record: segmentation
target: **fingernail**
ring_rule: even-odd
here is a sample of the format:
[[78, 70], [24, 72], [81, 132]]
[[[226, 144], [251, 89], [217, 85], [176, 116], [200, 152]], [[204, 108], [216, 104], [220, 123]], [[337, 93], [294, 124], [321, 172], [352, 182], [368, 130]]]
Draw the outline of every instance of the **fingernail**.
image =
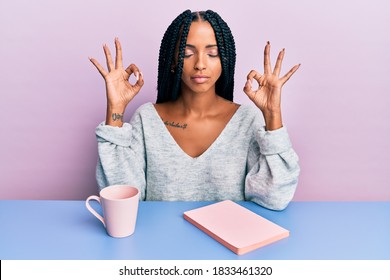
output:
[[270, 41], [267, 41], [268, 46], [270, 43]]
[[135, 75], [136, 77], [137, 82], [139, 79], [139, 72], [138, 71]]

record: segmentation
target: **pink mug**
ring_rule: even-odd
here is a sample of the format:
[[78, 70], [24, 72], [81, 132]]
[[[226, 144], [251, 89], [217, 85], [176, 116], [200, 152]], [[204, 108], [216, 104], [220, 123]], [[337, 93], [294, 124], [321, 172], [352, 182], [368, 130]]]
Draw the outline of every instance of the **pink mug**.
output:
[[[88, 210], [102, 222], [106, 229], [108, 234], [113, 237], [125, 237], [134, 233], [136, 223], [139, 201], [139, 190], [135, 187], [127, 185], [113, 185], [105, 188], [100, 191], [100, 196], [92, 195], [87, 198], [86, 202], [86, 206]], [[96, 212], [89, 204], [89, 200], [96, 200], [101, 204], [103, 212], [103, 217]]]

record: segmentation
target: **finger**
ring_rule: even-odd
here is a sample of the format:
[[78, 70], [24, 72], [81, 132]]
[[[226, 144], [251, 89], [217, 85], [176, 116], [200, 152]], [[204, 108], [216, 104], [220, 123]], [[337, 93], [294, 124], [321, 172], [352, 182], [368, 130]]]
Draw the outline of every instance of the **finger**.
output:
[[144, 84], [143, 76], [141, 72], [139, 72], [139, 78], [135, 84], [133, 85], [131, 85], [134, 95], [137, 95], [140, 91], [142, 87]]
[[106, 58], [106, 61], [108, 69], [109, 72], [113, 70], [111, 69], [114, 69], [114, 65], [113, 63], [111, 54], [109, 49], [107, 45], [105, 44], [104, 43], [103, 47]]
[[139, 91], [144, 84], [144, 81], [142, 72], [137, 72], [139, 73], [139, 77], [135, 85], [134, 86], [136, 89], [137, 90]]
[[251, 81], [252, 82], [254, 78], [260, 85], [260, 83], [262, 75], [258, 72], [255, 70], [251, 70], [249, 74], [247, 75], [247, 79]]
[[285, 51], [285, 49], [281, 50], [283, 51], [280, 51], [275, 65], [274, 72], [272, 73], [278, 77], [279, 77], [281, 69], [282, 63], [284, 57]]
[[265, 47], [264, 52], [264, 74], [271, 74], [272, 70], [271, 70], [270, 53], [270, 42], [268, 41]]
[[89, 57], [89, 59], [94, 66], [96, 67], [99, 72], [103, 77], [104, 78], [107, 74], [107, 73], [104, 69], [98, 62], [96, 59]]
[[135, 64], [130, 64], [125, 70], [130, 78], [131, 74], [135, 74], [134, 75], [136, 78], [137, 82], [138, 82], [140, 78], [140, 74], [139, 74], [140, 72], [138, 68]]
[[256, 93], [257, 92], [252, 89], [252, 83], [250, 79], [248, 79], [243, 89], [244, 93], [248, 96], [250, 100], [254, 100]]
[[115, 67], [116, 69], [121, 68], [123, 67], [122, 60], [122, 48], [120, 43], [118, 37], [115, 38], [116, 54], [116, 58]]
[[288, 72], [280, 79], [282, 82], [282, 84], [285, 84], [296, 71], [297, 71], [301, 64], [297, 64], [299, 65], [296, 65]]

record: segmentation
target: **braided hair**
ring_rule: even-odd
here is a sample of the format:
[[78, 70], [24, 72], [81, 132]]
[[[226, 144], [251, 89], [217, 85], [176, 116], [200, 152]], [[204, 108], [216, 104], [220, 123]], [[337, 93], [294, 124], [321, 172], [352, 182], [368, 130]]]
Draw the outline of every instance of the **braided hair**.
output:
[[212, 27], [214, 31], [222, 67], [222, 73], [216, 83], [216, 93], [220, 96], [233, 102], [234, 76], [236, 57], [236, 52], [234, 39], [230, 29], [226, 23], [217, 13], [210, 10], [198, 12], [193, 12], [186, 10], [174, 19], [166, 31], [161, 42], [159, 55], [158, 76], [158, 83], [157, 88], [158, 94], [156, 103], [162, 103], [168, 101], [174, 101], [179, 97], [181, 90], [181, 78], [183, 70], [184, 54], [187, 38], [191, 23], [195, 21], [208, 21]]

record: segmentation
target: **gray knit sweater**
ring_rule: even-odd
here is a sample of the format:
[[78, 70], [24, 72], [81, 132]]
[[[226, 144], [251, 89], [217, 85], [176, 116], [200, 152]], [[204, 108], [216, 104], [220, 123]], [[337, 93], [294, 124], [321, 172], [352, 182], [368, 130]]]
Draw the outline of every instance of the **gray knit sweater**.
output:
[[125, 123], [121, 128], [106, 125], [102, 122], [96, 129], [99, 157], [96, 176], [100, 190], [108, 185], [121, 184], [130, 184], [136, 186], [140, 189], [142, 200], [189, 201], [250, 200], [270, 209], [280, 210], [285, 208], [292, 199], [297, 185], [299, 172], [298, 157], [292, 147], [285, 127], [272, 131], [265, 131], [260, 110], [248, 105], [241, 105], [214, 143], [199, 157], [193, 158], [186, 154], [175, 141], [159, 116], [152, 103], [146, 103], [137, 109], [129, 123]]

